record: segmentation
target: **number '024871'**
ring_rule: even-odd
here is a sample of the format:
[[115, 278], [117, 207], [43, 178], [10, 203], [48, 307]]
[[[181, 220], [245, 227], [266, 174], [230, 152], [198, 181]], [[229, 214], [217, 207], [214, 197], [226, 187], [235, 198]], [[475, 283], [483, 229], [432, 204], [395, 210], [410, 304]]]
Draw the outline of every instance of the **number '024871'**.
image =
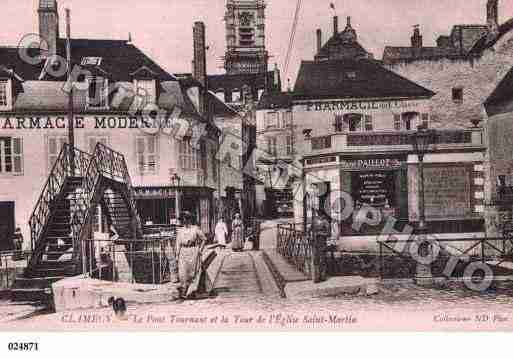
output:
[[17, 342], [12, 342], [8, 344], [8, 350], [11, 351], [38, 351], [39, 347], [37, 342], [29, 342], [25, 343]]

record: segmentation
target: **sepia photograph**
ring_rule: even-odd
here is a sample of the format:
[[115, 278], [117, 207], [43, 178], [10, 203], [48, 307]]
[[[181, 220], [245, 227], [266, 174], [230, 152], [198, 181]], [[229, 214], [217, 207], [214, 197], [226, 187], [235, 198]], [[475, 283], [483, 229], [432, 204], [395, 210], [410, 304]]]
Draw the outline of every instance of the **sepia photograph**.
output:
[[[298, 331], [509, 332], [513, 331], [513, 0], [317, 0], [1, 0], [0, 29], [0, 332], [61, 332]], [[4, 348], [10, 352], [39, 351], [40, 343], [14, 340]]]

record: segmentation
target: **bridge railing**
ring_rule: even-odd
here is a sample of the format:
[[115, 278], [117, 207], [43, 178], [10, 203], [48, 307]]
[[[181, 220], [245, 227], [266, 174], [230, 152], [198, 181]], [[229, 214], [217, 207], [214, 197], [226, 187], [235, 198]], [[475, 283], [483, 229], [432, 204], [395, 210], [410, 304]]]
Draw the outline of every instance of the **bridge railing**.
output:
[[92, 239], [85, 239], [82, 243], [82, 253], [86, 254], [87, 261], [83, 264], [86, 275], [96, 279], [115, 282], [126, 281], [133, 283], [161, 284], [177, 280], [178, 272], [176, 255], [175, 251], [176, 237], [172, 232], [160, 232], [152, 234], [145, 234], [144, 239], [136, 240], [132, 239], [128, 240]]
[[[31, 232], [31, 250], [34, 252], [37, 245], [50, 218], [51, 210], [51, 206], [55, 200], [61, 193], [65, 185], [67, 178], [75, 176], [82, 177], [86, 172], [90, 162], [91, 156], [88, 154], [76, 148], [72, 149], [68, 144], [64, 144], [52, 168], [43, 188], [29, 220], [29, 225]], [[71, 159], [72, 150], [74, 154], [74, 173], [72, 172]]]
[[28, 251], [0, 251], [0, 292], [11, 288], [17, 276], [21, 274], [26, 267], [29, 259], [32, 253]]
[[293, 225], [288, 225], [279, 224], [277, 228], [278, 232], [277, 241], [277, 250], [280, 255], [283, 256], [286, 261], [293, 265], [296, 269], [304, 274], [308, 277], [312, 277], [312, 248], [309, 236], [302, 231], [296, 230]]
[[[456, 258], [464, 265], [474, 262], [478, 262], [487, 263], [497, 267], [501, 266], [504, 262], [513, 262], [513, 238], [509, 237], [485, 237], [479, 238], [475, 237], [473, 238], [457, 238], [443, 239], [433, 238], [428, 242], [431, 248], [430, 253], [437, 253], [437, 257], [432, 260], [435, 266], [437, 260], [442, 260], [446, 262], [448, 258], [452, 257]], [[412, 250], [416, 256], [420, 241], [414, 236], [407, 239], [393, 239], [378, 241], [379, 251], [379, 276], [384, 279], [386, 270], [385, 259], [388, 254], [401, 257], [406, 260], [413, 261]], [[442, 266], [446, 267], [447, 263], [443, 263]], [[446, 276], [442, 272], [441, 276]]]

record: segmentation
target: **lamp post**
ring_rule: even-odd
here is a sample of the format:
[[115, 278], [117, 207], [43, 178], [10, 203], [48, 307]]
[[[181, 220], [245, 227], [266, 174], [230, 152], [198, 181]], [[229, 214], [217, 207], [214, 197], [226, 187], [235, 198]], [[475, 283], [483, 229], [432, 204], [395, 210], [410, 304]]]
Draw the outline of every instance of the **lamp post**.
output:
[[430, 130], [423, 126], [419, 126], [417, 131], [411, 135], [410, 139], [414, 152], [418, 157], [419, 162], [418, 166], [419, 172], [419, 221], [418, 232], [425, 232], [426, 228], [425, 213], [424, 182], [424, 156], [429, 150], [430, 146], [434, 143], [436, 134], [434, 130]]
[[175, 189], [175, 206], [176, 220], [178, 221], [180, 217], [180, 210], [179, 193], [179, 189], [181, 181], [180, 175], [179, 177], [177, 173], [174, 173], [171, 177], [171, 181], [172, 185]]
[[[425, 126], [419, 126], [416, 132], [411, 135], [410, 139], [414, 152], [418, 157], [418, 170], [419, 174], [418, 181], [419, 217], [419, 224], [417, 229], [417, 233], [422, 236], [422, 240], [419, 246], [419, 251], [423, 257], [430, 256], [432, 252], [430, 248], [430, 244], [426, 242], [426, 236], [427, 228], [425, 216], [425, 205], [424, 182], [424, 156], [429, 151], [431, 144], [435, 143], [436, 135], [436, 131], [427, 129]], [[432, 276], [430, 264], [425, 264], [417, 263], [417, 282], [432, 283]]]

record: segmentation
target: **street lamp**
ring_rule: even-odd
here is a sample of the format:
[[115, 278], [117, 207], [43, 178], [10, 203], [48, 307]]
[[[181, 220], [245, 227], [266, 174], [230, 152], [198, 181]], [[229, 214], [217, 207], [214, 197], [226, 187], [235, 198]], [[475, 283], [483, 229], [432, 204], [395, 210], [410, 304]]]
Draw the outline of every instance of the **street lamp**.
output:
[[430, 130], [423, 126], [419, 126], [416, 132], [410, 135], [410, 141], [413, 147], [415, 153], [418, 157], [419, 161], [418, 170], [419, 168], [419, 222], [418, 231], [422, 233], [426, 232], [425, 209], [424, 186], [424, 156], [429, 151], [430, 145], [434, 143], [436, 138], [436, 134], [435, 130]]
[[[424, 173], [424, 156], [430, 150], [430, 145], [434, 143], [436, 139], [436, 133], [434, 130], [430, 130], [425, 126], [419, 126], [416, 132], [410, 135], [410, 139], [413, 149], [419, 160], [419, 179], [418, 183], [419, 189], [418, 193], [419, 203], [419, 224], [416, 232], [422, 237], [418, 248], [420, 256], [424, 258], [430, 258], [432, 253], [431, 246], [426, 237], [427, 229], [425, 215]], [[417, 264], [416, 275], [417, 284], [422, 285], [431, 285], [433, 277], [432, 276], [431, 263], [421, 263], [420, 260]]]
[[180, 217], [180, 212], [179, 193], [179, 189], [181, 181], [180, 175], [179, 177], [177, 173], [175, 173], [170, 177], [172, 185], [175, 189], [175, 206], [176, 220], [178, 221]]

